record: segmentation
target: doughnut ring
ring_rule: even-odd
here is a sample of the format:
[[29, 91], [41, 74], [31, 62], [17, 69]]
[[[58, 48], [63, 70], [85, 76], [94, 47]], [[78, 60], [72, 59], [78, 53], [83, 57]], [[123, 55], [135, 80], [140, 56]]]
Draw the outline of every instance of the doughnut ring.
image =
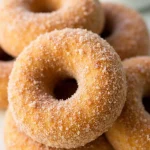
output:
[[[67, 27], [70, 28], [84, 28], [92, 31], [96, 33], [101, 32], [104, 24], [104, 16], [103, 11], [100, 4], [98, 0], [74, 0], [76, 1], [68, 0], [41, 0], [4, 0], [2, 6], [0, 16], [1, 21], [0, 24], [0, 43], [2, 44], [2, 48], [10, 54], [14, 56], [18, 56], [23, 49], [32, 41], [37, 38], [41, 34], [45, 33], [50, 32], [56, 29], [62, 29]], [[18, 42], [18, 38], [19, 40], [21, 42]], [[11, 21], [11, 26], [10, 24]]]
[[108, 3], [104, 3], [102, 4], [105, 16], [105, 28], [101, 36], [106, 39], [109, 44], [114, 47], [114, 48], [118, 54], [121, 58], [123, 60], [131, 57], [143, 55], [148, 55], [149, 51], [149, 35], [148, 30], [144, 21], [140, 14], [133, 10], [125, 6], [120, 4]]
[[[51, 148], [41, 144], [34, 141], [23, 133], [18, 130], [20, 129], [17, 129], [16, 125], [9, 110], [8, 110], [6, 114], [5, 125], [4, 137], [5, 141], [6, 150], [40, 150], [67, 150], [65, 149], [61, 149]], [[103, 135], [99, 137], [99, 138], [92, 142], [82, 147], [74, 149], [69, 149], [72, 150], [114, 150], [107, 140], [104, 135]]]
[[[10, 77], [8, 89], [8, 97], [12, 113], [17, 126], [30, 137], [34, 140], [47, 146], [59, 148], [67, 148], [65, 149], [80, 147], [96, 139], [110, 128], [120, 114], [124, 105], [126, 98], [126, 80], [125, 75], [120, 58], [115, 51], [105, 40], [101, 39], [98, 35], [86, 30], [80, 29], [68, 29], [58, 30], [40, 36], [27, 47], [24, 50], [19, 56], [14, 66]], [[76, 79], [78, 87], [75, 93], [66, 99], [57, 99], [54, 90], [58, 82], [68, 78]]]
[[149, 150], [150, 146], [150, 100], [148, 99], [150, 91], [150, 57], [146, 56], [141, 57], [133, 58], [127, 60], [123, 62], [124, 67], [126, 71], [127, 77], [128, 90], [127, 91], [127, 100], [125, 106], [121, 115], [110, 130], [107, 132], [107, 136], [109, 140], [114, 147], [114, 148], [124, 150]]
[[13, 66], [13, 62], [11, 57], [5, 53], [4, 52], [0, 47], [0, 109], [6, 109], [8, 104], [7, 89], [8, 83], [8, 79], [11, 72]]

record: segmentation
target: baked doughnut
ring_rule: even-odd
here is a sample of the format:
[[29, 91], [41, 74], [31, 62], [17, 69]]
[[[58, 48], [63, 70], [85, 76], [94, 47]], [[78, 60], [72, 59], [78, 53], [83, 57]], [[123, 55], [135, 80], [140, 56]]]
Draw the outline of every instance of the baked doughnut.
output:
[[146, 98], [150, 96], [150, 57], [142, 56], [144, 57], [139, 57], [130, 59], [123, 62], [125, 70], [126, 70], [127, 78], [128, 89], [127, 92], [127, 100], [125, 106], [121, 115], [107, 134], [107, 136], [110, 141], [116, 150], [149, 150], [150, 148], [150, 99]]
[[[14, 56], [18, 56], [18, 54], [22, 51], [25, 46], [29, 45], [30, 42], [35, 39], [41, 34], [52, 31], [56, 29], [62, 29], [67, 27], [72, 28], [84, 28], [92, 31], [96, 33], [101, 32], [104, 24], [104, 15], [101, 7], [98, 0], [73, 0], [75, 1], [69, 0], [4, 0], [3, 5], [1, 9], [0, 18], [2, 20], [0, 23], [0, 42], [2, 45], [3, 49], [9, 53]], [[18, 41], [19, 38], [19, 43]]]
[[122, 60], [126, 58], [131, 58], [129, 57], [144, 55], [148, 55], [149, 49], [149, 37], [148, 30], [144, 21], [140, 15], [140, 14], [133, 10], [123, 5], [119, 4], [115, 4], [110, 2], [111, 3], [103, 3], [102, 5], [104, 10], [105, 18], [105, 27], [103, 32], [101, 35], [102, 37], [106, 39], [109, 44], [114, 47], [114, 48], [121, 58]]
[[[11, 114], [9, 110], [8, 111], [6, 114], [5, 125], [5, 129], [4, 134], [5, 144], [6, 150], [40, 150], [64, 150], [66, 149], [61, 149], [51, 148], [41, 144], [34, 141], [23, 133], [18, 130], [16, 126]], [[113, 150], [112, 146], [111, 146], [107, 140], [104, 135], [102, 136], [101, 136], [96, 140], [86, 145], [86, 146], [74, 149], [69, 149], [72, 150]]]
[[[94, 140], [104, 133], [113, 123], [117, 119], [121, 112], [126, 98], [126, 81], [120, 58], [111, 46], [98, 35], [86, 30], [80, 29], [65, 29], [59, 31], [57, 30], [40, 36], [27, 47], [19, 56], [13, 68], [13, 70], [10, 76], [8, 91], [10, 106], [13, 116], [19, 128], [35, 141], [51, 147], [62, 148], [74, 148], [82, 146]], [[54, 91], [56, 88], [58, 83], [69, 78], [75, 79], [78, 87], [75, 93], [66, 99], [61, 98], [57, 99]]]
[[7, 92], [8, 80], [10, 73], [12, 69], [13, 64], [12, 57], [8, 55], [0, 48], [0, 109], [4, 109], [7, 108], [8, 102]]

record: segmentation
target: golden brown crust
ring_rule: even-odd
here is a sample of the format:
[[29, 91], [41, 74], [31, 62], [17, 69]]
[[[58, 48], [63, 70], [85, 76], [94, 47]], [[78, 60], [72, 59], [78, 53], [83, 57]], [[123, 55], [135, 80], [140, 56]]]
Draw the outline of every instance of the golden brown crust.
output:
[[149, 35], [148, 30], [145, 23], [143, 19], [140, 15], [139, 13], [132, 9], [120, 4], [116, 4], [109, 2], [111, 3], [104, 3], [102, 4], [104, 11], [106, 20], [105, 22], [105, 26], [104, 33], [101, 35], [105, 34], [109, 34], [104, 36], [107, 36], [105, 37], [108, 43], [113, 46], [117, 53], [118, 53], [122, 60], [126, 58], [131, 58], [129, 57], [144, 55], [148, 55], [150, 46], [149, 43]]
[[[30, 138], [28, 137], [23, 133], [18, 130], [20, 129], [17, 129], [16, 125], [9, 110], [8, 110], [6, 114], [5, 125], [4, 135], [5, 143], [6, 150], [67, 150], [65, 149], [61, 149], [51, 148], [41, 144], [34, 141]], [[112, 146], [111, 146], [107, 140], [104, 135], [103, 135], [96, 140], [90, 143], [85, 146], [79, 148], [73, 149], [69, 149], [72, 150], [113, 150]]]
[[[37, 38], [41, 34], [52, 31], [56, 29], [62, 29], [67, 27], [72, 28], [84, 28], [92, 31], [97, 33], [101, 32], [104, 24], [104, 17], [103, 12], [98, 0], [60, 0], [55, 1], [55, 0], [26, 0], [4, 0], [2, 8], [0, 10], [1, 11], [0, 16], [0, 20], [4, 20], [0, 22], [0, 42], [3, 48], [9, 53], [14, 56], [18, 56], [18, 55], [23, 49], [26, 46], [33, 40]], [[49, 11], [52, 10], [52, 12], [41, 13], [39, 12], [45, 11]]]
[[[110, 127], [120, 114], [126, 98], [126, 84], [125, 77], [120, 58], [109, 44], [98, 36], [98, 35], [86, 30], [80, 29], [63, 29], [65, 30], [55, 31], [42, 35], [34, 41], [21, 53], [16, 62], [10, 77], [8, 92], [11, 111], [13, 112], [13, 116], [19, 128], [25, 132], [29, 136], [36, 141], [52, 147], [63, 148], [75, 148], [86, 144], [94, 140], [104, 133]], [[71, 77], [77, 79], [78, 87], [76, 93], [66, 100], [64, 101], [56, 99], [53, 94], [53, 89], [56, 82], [63, 78], [66, 78]]]
[[1, 59], [2, 57], [3, 59], [3, 53], [1, 49], [0, 48], [0, 109], [6, 109], [8, 104], [7, 88], [8, 84], [8, 79], [12, 69], [13, 65], [13, 61], [6, 61], [6, 62], [2, 60]]
[[127, 94], [127, 100], [125, 106], [121, 115], [110, 130], [107, 132], [107, 136], [110, 141], [116, 150], [149, 150], [150, 148], [150, 115], [145, 109], [142, 102], [142, 98], [146, 96], [150, 96], [149, 94], [150, 92], [150, 57], [142, 56], [144, 57], [138, 57], [130, 59], [127, 60], [123, 62], [125, 70], [126, 70], [127, 78], [127, 83], [128, 87]]

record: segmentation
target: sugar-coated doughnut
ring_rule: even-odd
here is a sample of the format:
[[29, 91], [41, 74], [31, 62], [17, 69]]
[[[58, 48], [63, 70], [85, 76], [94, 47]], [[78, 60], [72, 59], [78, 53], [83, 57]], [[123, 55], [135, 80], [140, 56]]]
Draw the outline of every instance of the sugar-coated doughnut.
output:
[[7, 108], [8, 102], [7, 92], [8, 80], [9, 76], [13, 66], [13, 61], [11, 60], [10, 62], [11, 57], [5, 53], [4, 52], [0, 47], [0, 109], [4, 109]]
[[[40, 36], [27, 47], [24, 50], [19, 56], [14, 66], [10, 77], [8, 89], [8, 97], [12, 113], [18, 127], [30, 137], [36, 141], [51, 147], [62, 148], [74, 148], [82, 146], [94, 140], [104, 133], [114, 122], [117, 119], [121, 112], [126, 99], [126, 81], [124, 72], [120, 58], [115, 51], [105, 40], [101, 39], [98, 35], [86, 30], [80, 29], [64, 29], [62, 30], [57, 30]], [[68, 78], [73, 78], [77, 81], [78, 87], [76, 91], [72, 96], [65, 100], [61, 99], [56, 99], [56, 95], [54, 93], [55, 86], [61, 81]]]
[[[6, 150], [67, 150], [65, 149], [61, 149], [51, 148], [41, 144], [34, 141], [23, 133], [17, 128], [15, 123], [9, 110], [8, 110], [6, 114], [5, 125], [4, 135], [5, 143]], [[69, 149], [72, 150], [114, 150], [107, 140], [104, 135], [103, 135], [94, 141], [90, 143], [85, 146], [79, 148], [73, 149]]]
[[101, 32], [104, 24], [104, 16], [103, 11], [100, 4], [98, 0], [41, 0], [3, 0], [3, 4], [0, 10], [0, 20], [4, 20], [0, 22], [0, 42], [2, 45], [3, 49], [9, 53], [14, 56], [18, 56], [18, 55], [23, 49], [27, 45], [38, 36], [47, 32], [50, 32], [56, 29], [62, 29], [67, 27], [72, 28], [84, 28], [92, 31], [96, 33]]
[[104, 10], [105, 18], [105, 28], [101, 36], [106, 39], [109, 44], [114, 47], [114, 48], [121, 58], [122, 60], [126, 58], [129, 58], [134, 56], [147, 55], [149, 51], [149, 37], [148, 30], [145, 23], [143, 19], [140, 15], [139, 13], [132, 9], [120, 4], [117, 4], [109, 2], [110, 3], [103, 3], [102, 5]]
[[150, 57], [142, 56], [144, 57], [139, 57], [130, 59], [123, 62], [126, 72], [128, 88], [127, 93], [127, 100], [125, 106], [121, 115], [107, 134], [107, 136], [110, 141], [116, 150], [149, 150], [150, 148], [150, 99], [149, 99], [145, 97], [150, 97]]

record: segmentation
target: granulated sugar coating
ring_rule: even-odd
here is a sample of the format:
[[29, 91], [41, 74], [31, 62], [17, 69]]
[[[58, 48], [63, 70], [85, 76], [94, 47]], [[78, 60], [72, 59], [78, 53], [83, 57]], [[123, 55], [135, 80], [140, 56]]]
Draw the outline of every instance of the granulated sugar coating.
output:
[[104, 22], [104, 15], [100, 4], [98, 0], [42, 0], [3, 0], [3, 4], [0, 10], [0, 20], [4, 20], [0, 22], [0, 42], [2, 46], [6, 51], [14, 56], [18, 56], [19, 53], [23, 50], [25, 46], [29, 45], [30, 42], [35, 39], [41, 34], [52, 31], [56, 29], [62, 29], [67, 27], [70, 28], [84, 28], [92, 31], [96, 33], [101, 33], [103, 28]]
[[[120, 58], [111, 46], [98, 35], [86, 30], [80, 29], [65, 29], [63, 30], [57, 30], [40, 36], [27, 47], [24, 50], [17, 59], [11, 74], [8, 90], [8, 95], [10, 104], [10, 108], [13, 114], [14, 119], [21, 131], [25, 133], [34, 140], [45, 145], [58, 148], [74, 148], [82, 146], [96, 139], [110, 128], [120, 114], [126, 99], [126, 83], [125, 76]], [[78, 89], [71, 97], [66, 100], [57, 100], [54, 95], [53, 91], [57, 82], [66, 78], [74, 78], [78, 84]]]
[[[48, 147], [44, 145], [34, 141], [30, 138], [20, 131], [19, 130], [16, 126], [11, 114], [9, 110], [8, 111], [6, 114], [5, 125], [5, 140], [6, 150], [67, 150], [65, 149], [60, 149]], [[73, 149], [69, 149], [72, 150], [114, 150], [107, 140], [104, 135], [103, 135], [99, 137], [99, 138], [92, 142], [82, 147], [77, 148]]]
[[7, 90], [9, 76], [11, 72], [13, 65], [13, 61], [5, 61], [1, 59], [4, 58], [4, 51], [3, 53], [0, 47], [0, 109], [4, 109], [7, 108], [8, 103]]
[[107, 41], [111, 46], [113, 46], [116, 51], [121, 58], [123, 60], [127, 58], [133, 57], [136, 56], [148, 55], [149, 53], [150, 46], [149, 41], [150, 41], [149, 36], [148, 28], [147, 28], [145, 23], [141, 15], [137, 12], [133, 10], [132, 9], [120, 4], [115, 4], [110, 2], [108, 3], [103, 3], [103, 7], [106, 20], [105, 23], [105, 28], [102, 35]]
[[116, 149], [127, 150], [150, 150], [150, 115], [146, 110], [142, 102], [143, 97], [147, 96], [150, 97], [149, 92], [150, 94], [150, 57], [142, 56], [144, 57], [138, 57], [129, 59], [123, 62], [125, 70], [126, 70], [127, 78], [128, 89], [127, 94], [127, 100], [125, 106], [121, 115], [110, 130], [106, 133], [108, 138]]

